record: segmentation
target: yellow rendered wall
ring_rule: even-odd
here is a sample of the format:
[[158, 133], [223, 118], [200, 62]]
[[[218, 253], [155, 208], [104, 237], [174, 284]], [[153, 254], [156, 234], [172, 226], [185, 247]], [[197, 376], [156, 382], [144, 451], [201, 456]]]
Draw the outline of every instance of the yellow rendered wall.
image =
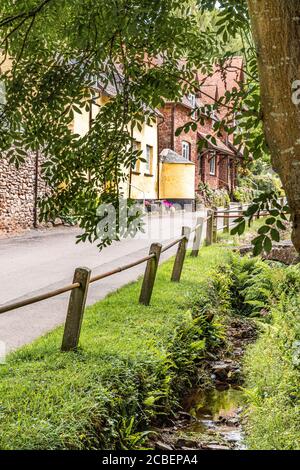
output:
[[5, 58], [2, 52], [0, 50], [0, 62], [1, 64], [0, 69], [0, 73], [4, 73], [9, 70], [11, 69], [12, 64], [12, 60], [9, 58]]
[[[155, 120], [151, 126], [144, 124], [142, 129], [140, 132], [136, 127], [133, 131], [133, 138], [139, 143], [145, 159], [146, 151], [146, 145], [150, 145], [153, 149], [152, 166], [151, 176], [149, 176], [145, 167], [145, 163], [141, 162], [139, 164], [139, 174], [132, 174], [130, 184], [129, 177], [129, 169], [124, 170], [124, 172], [128, 173], [128, 180], [123, 183], [120, 188], [126, 198], [130, 196], [133, 199], [157, 199], [157, 160], [158, 156], [157, 143], [157, 123]], [[85, 135], [89, 130], [89, 113], [82, 109], [82, 114], [76, 113], [74, 116], [73, 131], [81, 136]], [[97, 104], [101, 106], [106, 104], [110, 99], [102, 94], [97, 100]], [[99, 111], [99, 107], [93, 104], [92, 111], [93, 119]]]
[[[133, 134], [134, 139], [140, 144], [140, 148], [143, 153], [142, 158], [146, 156], [146, 145], [153, 147], [152, 160], [152, 166], [150, 174], [147, 172], [144, 162], [140, 162], [138, 174], [132, 173], [131, 177], [130, 196], [133, 199], [157, 199], [157, 161], [158, 157], [157, 142], [157, 122], [155, 121], [152, 126], [144, 124], [141, 132], [136, 128], [134, 129]], [[129, 183], [127, 186], [127, 196], [129, 196]]]
[[177, 163], [160, 163], [160, 186], [159, 193], [160, 199], [194, 199], [195, 195], [195, 166], [191, 164]]
[[81, 109], [82, 113], [83, 114], [75, 113], [74, 115], [73, 128], [73, 132], [81, 137], [88, 133], [89, 129], [89, 112], [85, 111], [84, 107]]
[[[76, 113], [74, 115], [73, 128], [73, 132], [76, 134], [80, 135], [82, 138], [87, 132], [88, 134], [90, 124], [89, 123], [90, 115], [89, 117], [89, 112], [84, 109], [84, 106], [81, 110], [82, 114]], [[102, 96], [98, 98], [97, 97], [96, 103], [98, 104], [93, 104], [92, 107], [92, 119], [94, 119], [98, 113], [99, 111], [99, 106], [96, 105], [104, 105], [108, 99], [105, 98], [107, 97]]]

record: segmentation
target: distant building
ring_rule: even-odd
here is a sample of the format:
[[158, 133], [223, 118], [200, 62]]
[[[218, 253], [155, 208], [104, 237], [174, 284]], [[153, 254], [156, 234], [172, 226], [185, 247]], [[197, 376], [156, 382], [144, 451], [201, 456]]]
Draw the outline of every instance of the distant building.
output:
[[[228, 65], [226, 75], [216, 68], [213, 74], [208, 77], [198, 76], [200, 93], [186, 95], [179, 103], [166, 102], [162, 109], [156, 111], [156, 116], [151, 125], [144, 123], [141, 129], [133, 128], [134, 147], [142, 151], [142, 161], [138, 161], [134, 167], [128, 170], [128, 179], [122, 186], [124, 196], [135, 200], [155, 202], [165, 200], [181, 204], [193, 204], [200, 182], [208, 183], [212, 189], [225, 188], [232, 193], [236, 183], [236, 169], [243, 155], [232, 144], [232, 136], [215, 137], [215, 143], [200, 151], [198, 143], [212, 133], [212, 125], [213, 119], [223, 118], [222, 110], [217, 115], [206, 116], [204, 125], [197, 123], [197, 128], [176, 136], [176, 129], [196, 117], [195, 107], [213, 103], [223, 96], [226, 90], [231, 90], [243, 80], [242, 67], [242, 58], [236, 58]], [[30, 154], [18, 171], [5, 157], [0, 159], [0, 233], [10, 232], [14, 233], [38, 225], [37, 200], [45, 191], [45, 184], [41, 176], [41, 165], [44, 157], [40, 154]], [[75, 114], [72, 128], [75, 134], [86, 135], [100, 107], [116, 95], [116, 89], [110, 84], [104, 88], [96, 87], [99, 95], [90, 113], [82, 110], [82, 114]], [[1, 89], [0, 99], [6, 99]]]
[[[213, 134], [212, 124], [214, 120], [224, 118], [225, 112], [223, 108], [211, 116], [205, 116], [204, 125], [196, 121], [197, 115], [193, 110], [208, 104], [212, 104], [225, 94], [226, 90], [232, 91], [233, 87], [238, 88], [243, 79], [242, 58], [234, 58], [230, 63], [226, 64], [226, 72], [222, 72], [221, 69], [216, 68], [213, 74], [208, 77], [198, 75], [200, 93], [185, 95], [180, 102], [166, 102], [164, 106], [160, 111], [163, 116], [163, 121], [159, 126], [159, 150], [160, 156], [167, 149], [175, 153], [184, 160], [195, 164], [194, 193], [199, 191], [199, 182], [206, 183], [213, 189], [225, 188], [232, 194], [236, 184], [237, 166], [241, 163], [242, 155], [241, 151], [233, 146], [233, 138], [223, 133], [222, 137], [214, 136], [215, 140], [213, 145], [205, 136]], [[183, 132], [176, 136], [176, 130], [194, 118], [197, 125], [196, 129], [190, 129], [187, 133]], [[203, 149], [199, 151], [199, 142], [204, 140], [208, 141]], [[181, 200], [185, 199], [185, 194], [181, 194]]]

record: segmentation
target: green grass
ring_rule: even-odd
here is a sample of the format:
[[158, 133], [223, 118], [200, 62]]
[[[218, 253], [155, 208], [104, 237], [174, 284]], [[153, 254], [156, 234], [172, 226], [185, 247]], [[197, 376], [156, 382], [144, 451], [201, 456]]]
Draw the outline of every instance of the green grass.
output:
[[265, 326], [257, 342], [248, 350], [245, 361], [246, 389], [249, 407], [246, 430], [249, 448], [255, 450], [300, 450], [300, 394], [299, 389], [300, 373], [300, 298], [299, 294], [288, 298], [284, 295], [278, 305], [273, 307], [271, 324]]
[[300, 394], [299, 390], [300, 376], [300, 271], [299, 266], [284, 267], [278, 263], [265, 264], [258, 260], [257, 267], [247, 278], [240, 275], [241, 290], [242, 298], [247, 299], [250, 293], [250, 302], [246, 310], [247, 314], [252, 311], [257, 315], [261, 308], [265, 315], [257, 323], [260, 334], [258, 340], [248, 348], [244, 360], [245, 388], [248, 404], [246, 426], [246, 436], [249, 449], [256, 450], [300, 450]]
[[75, 353], [59, 353], [63, 329], [59, 328], [9, 356], [6, 365], [0, 366], [0, 449], [85, 449], [122, 447], [132, 448], [142, 443], [142, 431], [159, 413], [169, 413], [176, 404], [183, 387], [194, 379], [187, 374], [197, 375], [192, 363], [197, 355], [190, 353], [199, 350], [202, 354], [205, 346], [205, 326], [193, 319], [189, 306], [194, 293], [208, 280], [210, 271], [227, 258], [227, 250], [215, 246], [201, 249], [198, 260], [187, 256], [181, 282], [177, 284], [170, 282], [172, 260], [160, 266], [150, 308], [137, 304], [141, 281], [130, 284], [86, 310], [82, 328], [79, 351]]
[[229, 262], [212, 273], [211, 278], [212, 283], [211, 296], [218, 296], [220, 301], [219, 312], [230, 315], [242, 315], [246, 317], [256, 317], [256, 324], [260, 332], [258, 340], [248, 348], [244, 360], [245, 392], [247, 403], [245, 426], [247, 446], [252, 450], [300, 450], [300, 393], [299, 389], [300, 375], [300, 265], [287, 267], [275, 262], [264, 262], [257, 258], [240, 257], [236, 254], [231, 254]]
[[[245, 243], [250, 244], [251, 240], [257, 236], [257, 232], [259, 228], [263, 225], [267, 218], [268, 217], [260, 217], [262, 218], [253, 220], [251, 226], [246, 226], [245, 232], [241, 236], [237, 235], [231, 235], [230, 231], [228, 232], [218, 231], [217, 236], [217, 240], [219, 244], [238, 246]], [[235, 219], [230, 219], [231, 223]], [[232, 230], [233, 226], [229, 229]]]

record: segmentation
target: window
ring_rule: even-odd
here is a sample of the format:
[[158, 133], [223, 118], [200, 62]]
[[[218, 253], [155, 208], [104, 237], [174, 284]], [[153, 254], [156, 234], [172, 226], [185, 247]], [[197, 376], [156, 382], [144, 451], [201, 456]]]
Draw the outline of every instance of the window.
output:
[[214, 153], [212, 155], [211, 153], [211, 157], [209, 161], [209, 167], [210, 175], [216, 175], [216, 156]]
[[193, 108], [196, 106], [196, 96], [194, 94], [190, 93], [189, 92], [188, 99], [190, 103]]
[[[137, 173], [140, 173], [140, 159], [137, 159], [135, 163], [134, 165], [133, 163], [133, 171]], [[133, 144], [133, 151], [135, 152], [139, 152], [141, 149], [141, 143], [136, 141], [134, 141]]]
[[197, 117], [196, 100], [196, 95], [195, 95], [191, 93], [189, 93], [188, 98], [189, 101], [193, 109], [192, 116], [193, 119], [196, 119]]
[[182, 157], [187, 160], [190, 160], [190, 143], [185, 141], [183, 141], [182, 144]]
[[149, 145], [146, 145], [146, 154], [145, 169], [145, 173], [150, 174], [152, 174], [152, 169], [153, 151], [153, 147]]

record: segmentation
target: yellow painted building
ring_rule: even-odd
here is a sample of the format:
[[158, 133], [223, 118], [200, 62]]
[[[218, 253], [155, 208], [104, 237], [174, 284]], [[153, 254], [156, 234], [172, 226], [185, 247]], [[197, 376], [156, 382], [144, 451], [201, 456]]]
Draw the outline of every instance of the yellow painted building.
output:
[[185, 159], [170, 149], [164, 149], [160, 155], [160, 170], [159, 187], [160, 199], [170, 199], [175, 202], [178, 201], [185, 201], [194, 200], [195, 196], [195, 164], [192, 162]]
[[[148, 201], [169, 200], [172, 202], [180, 202], [193, 201], [195, 197], [195, 165], [169, 149], [164, 149], [159, 156], [158, 151], [158, 132], [160, 123], [165, 119], [159, 111], [150, 125], [145, 121], [141, 129], [133, 128], [133, 136], [136, 148], [142, 152], [141, 156], [142, 160], [137, 162], [134, 168], [128, 169], [128, 178], [122, 185], [122, 192], [125, 197], [141, 201]], [[73, 133], [83, 136], [87, 134], [92, 126], [92, 122], [98, 113], [100, 108], [116, 96], [116, 91], [110, 83], [105, 90], [98, 88], [96, 91], [97, 96], [92, 107], [91, 111], [86, 111], [84, 107], [81, 110], [82, 114], [75, 113], [73, 122], [71, 126]], [[0, 75], [11, 67], [10, 61], [6, 61], [0, 68]], [[0, 87], [0, 99], [5, 100], [5, 89]]]
[[[125, 197], [140, 201], [147, 200], [170, 200], [173, 202], [185, 202], [194, 200], [195, 194], [195, 167], [194, 163], [185, 159], [170, 149], [164, 149], [158, 156], [158, 125], [161, 118], [158, 112], [157, 118], [150, 125], [145, 122], [140, 131], [136, 126], [133, 131], [134, 144], [136, 149], [142, 152], [141, 157], [143, 161], [137, 161], [135, 167], [128, 171], [128, 180], [124, 182], [121, 189]], [[76, 114], [74, 120], [73, 129], [76, 134], [85, 135], [88, 131], [91, 124], [91, 120], [96, 116], [99, 110], [99, 106], [104, 105], [110, 98], [103, 93], [92, 107], [91, 113], [84, 111], [80, 114]]]
[[158, 149], [157, 145], [158, 139], [158, 135], [157, 118], [151, 126], [145, 123], [140, 131], [136, 128], [134, 129], [133, 134], [135, 141], [136, 148], [142, 152], [142, 159], [146, 161], [137, 161], [135, 168], [132, 169], [129, 176], [127, 192], [127, 196], [133, 199], [142, 200], [153, 200], [158, 199], [158, 174], [159, 170], [158, 163]]
[[[158, 197], [158, 148], [157, 144], [158, 140], [158, 118], [155, 118], [150, 125], [145, 122], [140, 131], [136, 126], [133, 130], [133, 136], [135, 143], [136, 149], [142, 151], [141, 158], [146, 161], [137, 161], [135, 167], [128, 171], [128, 180], [122, 186], [122, 190], [125, 197], [140, 200], [156, 200]], [[82, 109], [82, 114], [75, 113], [72, 129], [74, 133], [83, 136], [89, 131], [92, 119], [94, 119], [99, 111], [99, 107], [105, 105], [110, 98], [103, 93], [97, 99], [90, 112], [88, 112]]]

